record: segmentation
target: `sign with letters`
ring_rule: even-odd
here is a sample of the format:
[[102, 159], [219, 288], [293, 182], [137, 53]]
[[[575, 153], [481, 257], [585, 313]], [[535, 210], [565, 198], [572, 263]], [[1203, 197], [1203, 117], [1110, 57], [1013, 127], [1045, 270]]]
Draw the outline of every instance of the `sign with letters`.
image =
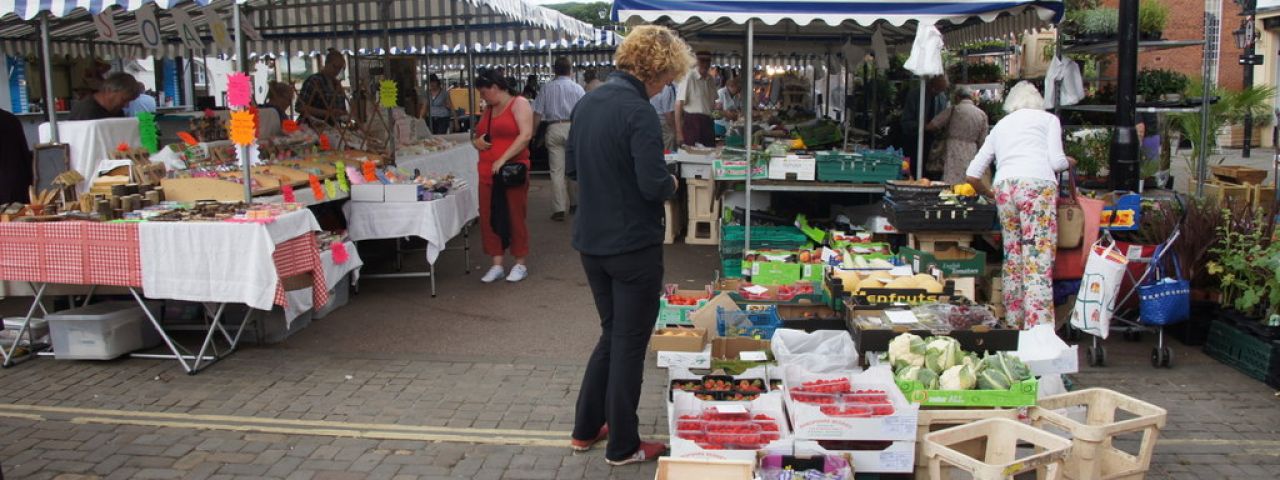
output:
[[230, 35], [228, 26], [225, 20], [215, 15], [210, 15], [206, 14], [211, 35], [218, 51], [224, 53], [234, 50], [234, 43]]
[[100, 40], [113, 42], [118, 41], [119, 37], [114, 17], [115, 10], [108, 8], [93, 17], [94, 26], [97, 31]]
[[173, 9], [170, 12], [174, 25], [179, 37], [186, 48], [195, 51], [204, 51], [204, 44], [199, 35], [198, 24], [192, 21], [190, 17], [185, 11], [178, 9]]
[[154, 4], [148, 4], [135, 12], [138, 34], [143, 46], [148, 49], [155, 50], [160, 48], [162, 41], [161, 31], [156, 16]]

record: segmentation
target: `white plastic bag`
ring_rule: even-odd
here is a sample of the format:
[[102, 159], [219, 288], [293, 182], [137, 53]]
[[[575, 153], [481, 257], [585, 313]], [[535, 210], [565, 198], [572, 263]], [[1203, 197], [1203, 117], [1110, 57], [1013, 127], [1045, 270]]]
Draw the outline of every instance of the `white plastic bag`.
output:
[[1121, 285], [1122, 277], [1127, 267], [1128, 259], [1113, 243], [1105, 244], [1101, 240], [1092, 246], [1086, 263], [1081, 285], [1071, 317], [1072, 326], [1084, 332], [1104, 339], [1108, 337], [1110, 320], [1114, 312], [1114, 304]]
[[853, 340], [846, 330], [819, 330], [812, 333], [790, 329], [777, 329], [771, 340], [771, 349], [775, 359], [780, 366], [798, 365], [811, 372], [820, 373], [858, 371], [858, 355]]

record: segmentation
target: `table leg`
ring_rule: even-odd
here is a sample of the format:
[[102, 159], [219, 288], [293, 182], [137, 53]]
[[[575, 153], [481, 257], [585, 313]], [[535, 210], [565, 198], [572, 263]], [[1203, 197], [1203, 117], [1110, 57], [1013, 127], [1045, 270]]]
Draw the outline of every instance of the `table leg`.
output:
[[471, 224], [470, 222], [463, 226], [462, 233], [464, 241], [463, 250], [464, 248], [464, 266], [465, 264], [464, 274], [469, 274], [471, 270], [470, 259], [470, 254], [469, 233]]
[[172, 358], [177, 360], [188, 374], [194, 373], [192, 366], [188, 364], [186, 360], [190, 355], [184, 355], [185, 351], [181, 346], [175, 343], [168, 333], [164, 330], [162, 326], [147, 306], [145, 301], [135, 288], [129, 287], [130, 292], [143, 310], [145, 314], [172, 353], [172, 356], [165, 355], [145, 354], [133, 354], [132, 357], [149, 358]]
[[[37, 291], [31, 306], [30, 306], [17, 335], [15, 336], [13, 344], [7, 349], [0, 348], [0, 353], [3, 357], [3, 362], [0, 366], [6, 368], [15, 364], [15, 355], [20, 344], [20, 340], [23, 335], [28, 333], [31, 320], [38, 308], [47, 316], [48, 314], [41, 302], [46, 288], [48, 284], [44, 283], [40, 283], [38, 288], [33, 288]], [[30, 339], [27, 352], [22, 358], [34, 358], [34, 339]]]

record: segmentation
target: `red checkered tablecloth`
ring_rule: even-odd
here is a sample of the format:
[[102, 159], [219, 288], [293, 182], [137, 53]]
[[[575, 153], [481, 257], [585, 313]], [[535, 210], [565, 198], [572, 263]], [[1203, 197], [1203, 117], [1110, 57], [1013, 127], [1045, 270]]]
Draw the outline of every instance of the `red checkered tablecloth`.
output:
[[[59, 222], [0, 222], [0, 280], [80, 285], [139, 287], [143, 284], [137, 223]], [[313, 233], [308, 233], [278, 244], [272, 256], [280, 279], [311, 272], [313, 280], [313, 298], [317, 307], [327, 304], [328, 296], [323, 269]], [[274, 303], [283, 306], [286, 301], [284, 285], [280, 282], [274, 297]]]

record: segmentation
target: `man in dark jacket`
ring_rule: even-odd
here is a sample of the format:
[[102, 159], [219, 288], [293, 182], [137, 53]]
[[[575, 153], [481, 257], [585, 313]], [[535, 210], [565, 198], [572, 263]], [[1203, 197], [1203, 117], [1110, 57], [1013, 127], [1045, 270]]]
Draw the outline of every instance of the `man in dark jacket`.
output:
[[8, 111], [0, 110], [0, 138], [7, 139], [0, 143], [0, 204], [12, 202], [28, 202], [28, 188], [32, 185], [33, 177], [32, 153], [28, 145], [23, 127], [19, 119]]
[[617, 70], [606, 83], [588, 93], [575, 105], [566, 147], [566, 171], [579, 185], [579, 209], [574, 221], [572, 243], [581, 258], [601, 320], [602, 333], [588, 363], [579, 397], [571, 447], [578, 452], [588, 450], [595, 443], [609, 437], [605, 458], [612, 466], [653, 460], [667, 448], [661, 443], [640, 441], [637, 411], [643, 378], [645, 353], [658, 309], [663, 278], [664, 202], [676, 192], [679, 183], [666, 169], [660, 120], [649, 99], [678, 77], [682, 78], [694, 61], [690, 48], [671, 30], [651, 25], [634, 29], [616, 52]]

